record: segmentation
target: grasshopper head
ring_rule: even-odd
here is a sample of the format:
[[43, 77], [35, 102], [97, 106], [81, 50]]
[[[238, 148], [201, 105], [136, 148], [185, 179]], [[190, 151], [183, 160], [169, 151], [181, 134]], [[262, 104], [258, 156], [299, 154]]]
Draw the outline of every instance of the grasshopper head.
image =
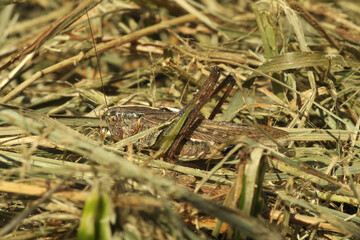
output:
[[112, 108], [108, 110], [104, 113], [103, 117], [106, 121], [110, 132], [115, 141], [117, 141], [134, 135], [138, 132], [140, 127], [142, 114], [131, 111], [127, 111], [127, 109], [125, 108], [118, 107], [116, 108]]

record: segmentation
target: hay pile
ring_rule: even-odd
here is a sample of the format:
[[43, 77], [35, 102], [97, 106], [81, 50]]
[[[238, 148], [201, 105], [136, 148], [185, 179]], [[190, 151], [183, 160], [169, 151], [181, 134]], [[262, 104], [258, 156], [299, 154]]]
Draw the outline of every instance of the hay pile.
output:
[[[0, 228], [1, 239], [182, 239], [214, 238], [241, 239], [249, 236], [255, 239], [306, 239], [360, 238], [359, 197], [359, 103], [360, 32], [359, 5], [349, 1], [266, 1], [253, 2], [243, 1], [99, 1], [33, 1], [29, 2], [1, 1], [0, 42]], [[130, 143], [120, 147], [112, 142], [100, 117], [109, 107], [127, 105], [183, 108], [194, 96], [213, 66], [219, 66], [223, 76], [234, 74], [236, 86], [216, 117], [216, 121], [224, 121], [280, 127], [289, 133], [290, 154], [249, 141], [242, 144], [236, 158], [172, 163], [167, 162], [155, 151], [134, 149]], [[210, 101], [201, 111], [207, 117], [219, 100], [219, 96]]]

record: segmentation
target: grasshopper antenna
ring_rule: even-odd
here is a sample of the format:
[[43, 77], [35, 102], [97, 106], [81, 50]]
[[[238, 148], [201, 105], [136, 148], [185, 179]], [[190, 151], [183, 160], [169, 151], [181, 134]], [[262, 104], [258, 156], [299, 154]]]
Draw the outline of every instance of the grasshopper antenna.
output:
[[96, 44], [94, 39], [91, 25], [87, 8], [85, 8], [88, 22], [89, 27], [93, 44], [94, 49], [96, 58], [97, 60], [97, 65], [100, 77], [102, 89], [104, 97], [104, 98], [106, 109], [108, 109], [108, 106], [105, 94], [105, 90], [103, 82], [101, 67], [99, 61], [99, 57], [97, 51]]

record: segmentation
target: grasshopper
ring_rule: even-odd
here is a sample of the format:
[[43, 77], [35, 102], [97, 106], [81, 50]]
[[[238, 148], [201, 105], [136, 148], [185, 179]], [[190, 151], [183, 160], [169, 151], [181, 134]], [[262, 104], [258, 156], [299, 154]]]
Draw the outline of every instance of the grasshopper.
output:
[[[220, 102], [215, 108], [208, 120], [198, 114], [203, 105], [211, 98], [215, 95], [227, 84], [234, 81], [230, 74], [216, 89], [214, 87], [220, 75], [219, 70], [216, 66], [212, 71], [202, 87], [190, 103], [179, 112], [175, 113], [164, 109], [155, 108], [143, 106], [128, 106], [111, 108], [105, 112], [103, 116], [107, 122], [110, 133], [115, 141], [127, 138], [145, 130], [159, 125], [167, 121], [175, 119], [174, 123], [162, 130], [156, 131], [137, 141], [134, 145], [137, 149], [141, 149], [145, 147], [152, 148], [159, 147], [158, 144], [165, 135], [174, 128], [174, 124], [181, 120], [176, 119], [185, 118], [185, 122], [181, 124], [174, 141], [169, 148], [164, 149], [169, 159], [176, 157], [180, 160], [190, 160], [214, 158], [220, 158], [230, 146], [224, 146], [226, 142], [231, 142], [230, 148], [239, 142], [239, 136], [244, 136], [262, 144], [273, 147], [278, 146], [283, 147], [289, 143], [289, 137], [287, 132], [273, 127], [257, 125], [249, 125], [215, 121], [211, 120], [215, 115], [234, 84], [231, 83]], [[188, 117], [183, 115], [188, 113]]]

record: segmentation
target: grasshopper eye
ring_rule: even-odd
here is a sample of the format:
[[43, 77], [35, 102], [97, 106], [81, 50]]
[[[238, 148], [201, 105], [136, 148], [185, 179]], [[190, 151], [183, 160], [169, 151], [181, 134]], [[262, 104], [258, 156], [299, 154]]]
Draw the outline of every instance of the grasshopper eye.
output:
[[115, 116], [111, 116], [107, 119], [110, 119], [108, 120], [110, 125], [112, 125], [116, 124], [117, 120], [117, 117]]

